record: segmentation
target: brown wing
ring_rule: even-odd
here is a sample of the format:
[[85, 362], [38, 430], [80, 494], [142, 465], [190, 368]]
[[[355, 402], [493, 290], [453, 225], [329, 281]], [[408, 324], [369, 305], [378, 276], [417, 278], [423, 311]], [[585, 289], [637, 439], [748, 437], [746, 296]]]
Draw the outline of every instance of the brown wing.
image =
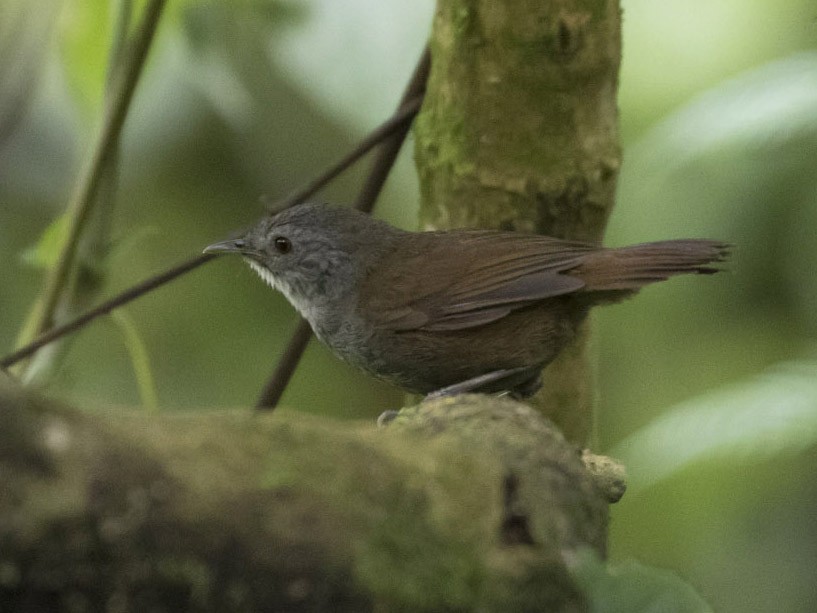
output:
[[464, 329], [488, 324], [536, 301], [577, 291], [584, 287], [582, 279], [562, 273], [579, 265], [583, 256], [598, 249], [590, 244], [565, 241], [541, 236], [512, 233], [470, 231], [415, 233], [411, 241], [401, 242], [398, 248], [377, 264], [361, 288], [361, 306], [373, 319], [374, 324], [391, 330], [420, 330], [435, 331]]

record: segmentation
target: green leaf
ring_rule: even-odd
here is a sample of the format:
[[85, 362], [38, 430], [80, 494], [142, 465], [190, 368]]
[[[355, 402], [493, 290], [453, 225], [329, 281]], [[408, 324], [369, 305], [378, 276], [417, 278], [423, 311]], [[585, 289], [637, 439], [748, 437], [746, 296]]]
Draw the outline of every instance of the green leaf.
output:
[[608, 454], [623, 461], [628, 468], [628, 496], [668, 478], [696, 462], [713, 461], [750, 462], [785, 454], [798, 453], [817, 444], [817, 362], [783, 364], [758, 377], [680, 404], [620, 443]]
[[110, 39], [110, 29], [109, 0], [68, 0], [62, 14], [60, 25], [60, 54], [70, 86], [82, 106], [88, 110], [98, 107], [102, 98]]
[[817, 135], [817, 52], [807, 52], [773, 62], [731, 80], [703, 94], [668, 119], [638, 146], [655, 154], [662, 152], [668, 157], [653, 157], [653, 164], [666, 172], [707, 152], [724, 147], [768, 149], [801, 139], [805, 135]]
[[54, 220], [44, 231], [36, 245], [25, 250], [20, 256], [22, 261], [28, 265], [40, 270], [48, 270], [54, 266], [62, 246], [66, 238], [68, 223], [67, 215], [61, 215]]
[[590, 550], [582, 550], [577, 557], [577, 562], [570, 571], [588, 598], [591, 613], [707, 613], [712, 611], [711, 607], [700, 597], [694, 588], [670, 571], [649, 567], [634, 561], [628, 561], [616, 564], [608, 564], [598, 558], [596, 554]]
[[[124, 22], [130, 32], [141, 21], [147, 0], [66, 0], [59, 25], [60, 58], [70, 87], [76, 99], [87, 112], [99, 108], [104, 96], [112, 45], [117, 34], [114, 21], [124, 16], [119, 11], [125, 11]], [[161, 29], [165, 30], [173, 28], [178, 22], [178, 14], [185, 6], [193, 4], [198, 0], [177, 0], [168, 4], [167, 10], [163, 13]]]
[[[663, 121], [640, 141], [627, 149], [627, 162], [622, 169], [619, 201], [627, 204], [619, 209], [613, 219], [613, 227], [619, 226], [623, 240], [646, 236], [670, 228], [705, 230], [709, 227], [741, 227], [756, 220], [769, 232], [765, 213], [772, 210], [776, 224], [789, 217], [778, 210], [783, 207], [795, 209], [801, 206], [793, 192], [781, 199], [780, 186], [806, 186], [806, 192], [817, 186], [814, 173], [803, 169], [812, 169], [814, 148], [817, 143], [817, 52], [808, 52], [771, 63], [726, 82], [702, 94]], [[742, 211], [740, 224], [735, 222], [735, 211]]]

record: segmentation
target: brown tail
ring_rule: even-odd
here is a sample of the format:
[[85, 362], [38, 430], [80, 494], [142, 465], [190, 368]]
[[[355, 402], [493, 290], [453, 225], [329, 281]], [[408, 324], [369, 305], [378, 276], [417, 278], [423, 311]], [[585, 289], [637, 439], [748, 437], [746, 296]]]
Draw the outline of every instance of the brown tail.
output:
[[696, 239], [681, 239], [648, 243], [619, 248], [604, 249], [587, 255], [580, 266], [569, 273], [579, 277], [586, 283], [586, 291], [607, 291], [631, 293], [648, 284], [665, 280], [677, 274], [714, 274], [720, 270], [710, 265], [724, 261], [729, 255], [730, 245], [716, 241]]

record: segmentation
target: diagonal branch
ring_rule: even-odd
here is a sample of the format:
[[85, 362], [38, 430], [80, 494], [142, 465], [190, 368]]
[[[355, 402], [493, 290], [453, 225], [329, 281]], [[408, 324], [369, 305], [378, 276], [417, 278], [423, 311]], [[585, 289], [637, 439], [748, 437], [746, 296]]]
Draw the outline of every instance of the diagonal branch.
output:
[[[284, 392], [301, 358], [312, 335], [311, 327], [305, 320], [301, 319], [282, 356], [264, 387], [256, 404], [257, 410], [271, 410], [275, 408]], [[410, 124], [405, 124], [401, 129], [396, 131], [381, 145], [371, 170], [358, 197], [356, 207], [367, 213], [371, 212], [410, 128]], [[424, 98], [431, 60], [429, 48], [426, 46], [397, 108], [403, 108], [408, 101]]]
[[280, 202], [274, 205], [274, 209], [283, 209], [298, 203], [313, 195], [379, 144], [386, 142], [387, 143], [398, 134], [407, 132], [412, 121], [419, 111], [423, 100], [423, 94], [415, 92], [414, 96], [405, 97], [396, 111], [391, 117], [367, 135], [353, 150], [315, 179]]
[[72, 333], [83, 327], [93, 320], [114, 310], [159, 287], [213, 259], [216, 256], [204, 254], [194, 257], [162, 273], [152, 277], [134, 286], [61, 326], [55, 327], [44, 333], [32, 342], [0, 359], [0, 368], [7, 368], [35, 353], [38, 350], [62, 337]]
[[[395, 161], [410, 128], [410, 124], [405, 124], [402, 130], [396, 132], [381, 145], [371, 170], [357, 199], [356, 207], [362, 211], [370, 213], [385, 183], [387, 177], [394, 165]], [[411, 77], [399, 104], [398, 109], [409, 101], [424, 98], [431, 65], [430, 50], [426, 45]]]
[[[164, 272], [154, 276], [132, 287], [73, 320], [40, 335], [37, 339], [0, 359], [0, 368], [7, 368], [32, 355], [41, 348], [61, 338], [78, 330], [97, 318], [110, 312], [212, 260], [216, 256], [205, 254], [194, 257]], [[410, 100], [399, 108], [395, 114], [365, 137], [353, 150], [315, 179], [284, 200], [280, 206], [289, 206], [311, 196], [357, 161], [382, 141], [409, 124], [420, 108], [423, 99], [419, 96]]]

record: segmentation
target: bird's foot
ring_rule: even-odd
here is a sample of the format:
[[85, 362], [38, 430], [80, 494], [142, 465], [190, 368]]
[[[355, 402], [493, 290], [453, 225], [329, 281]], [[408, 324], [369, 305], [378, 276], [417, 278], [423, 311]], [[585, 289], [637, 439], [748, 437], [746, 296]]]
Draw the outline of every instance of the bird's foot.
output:
[[[529, 367], [521, 367], [509, 369], [502, 369], [494, 371], [441, 388], [426, 395], [425, 401], [448, 397], [471, 392], [479, 392], [484, 390], [499, 391], [501, 395], [509, 394], [516, 398], [525, 398], [536, 392], [541, 386], [541, 378], [538, 366], [533, 369]], [[507, 388], [503, 390], [501, 382], [507, 380], [508, 384]], [[530, 374], [526, 377], [521, 375]]]
[[399, 411], [395, 410], [387, 410], [380, 414], [380, 415], [377, 419], [377, 426], [381, 428], [385, 427], [395, 419], [399, 415]]

